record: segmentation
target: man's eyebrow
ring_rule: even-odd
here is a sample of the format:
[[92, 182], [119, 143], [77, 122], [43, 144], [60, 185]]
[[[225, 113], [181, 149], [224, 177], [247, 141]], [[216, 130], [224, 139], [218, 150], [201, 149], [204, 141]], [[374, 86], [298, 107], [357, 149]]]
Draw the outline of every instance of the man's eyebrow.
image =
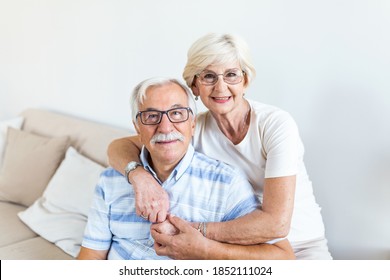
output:
[[182, 104], [175, 104], [170, 107], [172, 108], [185, 107], [187, 107], [182, 105]]
[[[189, 106], [184, 106], [181, 104], [175, 104], [170, 107], [171, 109], [176, 108], [187, 107]], [[147, 107], [149, 108], [145, 108], [144, 111], [151, 111], [149, 110], [156, 111], [162, 111], [158, 109], [153, 107]]]

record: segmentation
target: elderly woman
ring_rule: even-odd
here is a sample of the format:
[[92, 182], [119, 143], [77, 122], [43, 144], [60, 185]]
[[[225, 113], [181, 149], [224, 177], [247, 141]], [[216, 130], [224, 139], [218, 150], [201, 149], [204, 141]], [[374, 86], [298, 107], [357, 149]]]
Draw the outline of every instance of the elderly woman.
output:
[[327, 247], [324, 226], [319, 207], [315, 200], [311, 182], [308, 177], [303, 160], [304, 150], [295, 121], [288, 113], [276, 107], [249, 100], [244, 97], [245, 92], [255, 75], [255, 70], [251, 62], [247, 45], [239, 38], [231, 35], [208, 34], [195, 42], [188, 51], [188, 60], [183, 73], [183, 77], [197, 99], [199, 98], [209, 110], [198, 115], [195, 134], [193, 140], [195, 149], [209, 156], [231, 164], [245, 173], [261, 203], [261, 208], [235, 220], [215, 223], [205, 223], [201, 231], [205, 237], [199, 235], [197, 231], [189, 230], [192, 226], [179, 218], [167, 215], [169, 208], [167, 195], [155, 180], [142, 168], [138, 168], [140, 148], [140, 141], [135, 136], [112, 141], [108, 151], [110, 164], [116, 169], [126, 175], [134, 187], [137, 198], [137, 214], [147, 217], [151, 222], [161, 222], [167, 219], [180, 230], [180, 234], [173, 236], [167, 235], [160, 229], [158, 224], [152, 225], [152, 232], [156, 242], [157, 253], [176, 258], [204, 258], [207, 254], [207, 249], [200, 246], [202, 237], [225, 243], [245, 245], [260, 243], [287, 236], [298, 259], [332, 259]]

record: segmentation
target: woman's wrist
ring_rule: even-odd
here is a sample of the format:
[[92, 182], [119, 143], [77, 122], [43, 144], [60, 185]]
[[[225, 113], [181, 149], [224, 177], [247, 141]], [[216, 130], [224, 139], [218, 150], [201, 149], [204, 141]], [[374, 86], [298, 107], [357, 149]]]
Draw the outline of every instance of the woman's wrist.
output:
[[127, 174], [128, 175], [127, 179], [129, 183], [133, 185], [134, 188], [136, 188], [137, 184], [138, 178], [143, 178], [141, 177], [145, 176], [144, 172], [148, 172], [141, 166], [137, 166], [136, 168]]
[[205, 237], [207, 238], [207, 222], [194, 222], [190, 224], [192, 225], [191, 226], [197, 230], [199, 232]]

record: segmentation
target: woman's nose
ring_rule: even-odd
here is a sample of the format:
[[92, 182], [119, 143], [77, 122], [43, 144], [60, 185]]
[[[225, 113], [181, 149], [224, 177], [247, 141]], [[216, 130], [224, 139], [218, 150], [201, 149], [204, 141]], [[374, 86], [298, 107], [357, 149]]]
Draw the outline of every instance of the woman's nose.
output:
[[215, 90], [221, 92], [225, 91], [227, 87], [227, 83], [224, 81], [223, 76], [224, 75], [218, 75], [218, 80], [216, 82], [214, 86]]

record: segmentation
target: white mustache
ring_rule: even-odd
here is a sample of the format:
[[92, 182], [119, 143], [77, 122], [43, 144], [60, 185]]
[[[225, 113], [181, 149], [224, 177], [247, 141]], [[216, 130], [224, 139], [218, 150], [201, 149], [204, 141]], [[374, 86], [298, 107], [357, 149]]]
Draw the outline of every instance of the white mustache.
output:
[[167, 134], [159, 133], [154, 135], [150, 141], [151, 144], [155, 144], [156, 142], [171, 141], [178, 140], [183, 142], [185, 138], [181, 133], [177, 132], [172, 132]]

